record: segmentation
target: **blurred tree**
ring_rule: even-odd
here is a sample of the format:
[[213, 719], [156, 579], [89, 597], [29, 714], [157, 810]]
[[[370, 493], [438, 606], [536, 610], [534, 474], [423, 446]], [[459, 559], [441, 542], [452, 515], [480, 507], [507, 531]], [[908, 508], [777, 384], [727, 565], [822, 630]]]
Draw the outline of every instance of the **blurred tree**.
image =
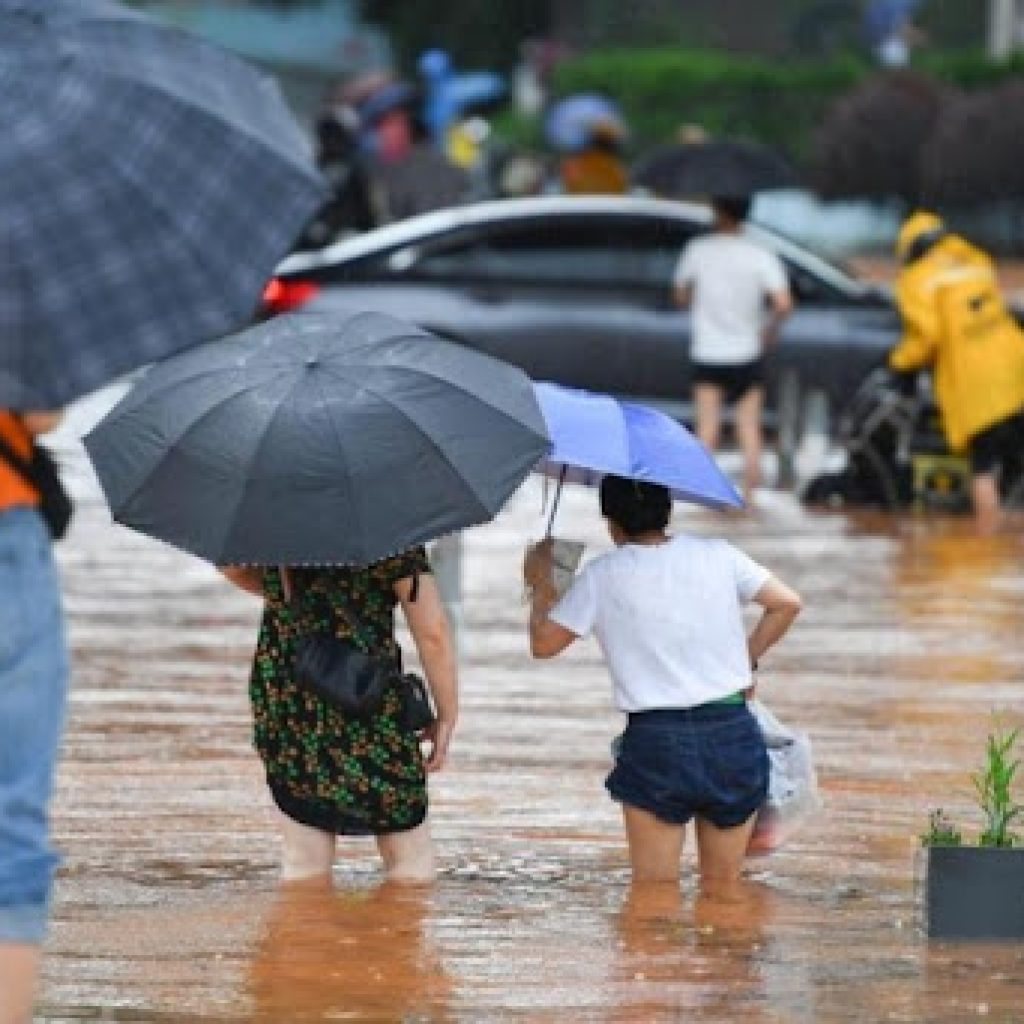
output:
[[457, 67], [508, 69], [520, 59], [520, 45], [527, 38], [548, 36], [551, 26], [551, 0], [516, 0], [512, 2], [481, 2], [477, 0], [444, 0], [442, 14], [438, 5], [410, 0], [360, 0], [360, 8], [364, 17], [389, 32], [400, 65], [412, 70], [420, 53], [435, 46], [448, 51]]
[[910, 71], [894, 71], [876, 75], [834, 103], [813, 139], [809, 171], [810, 183], [823, 198], [900, 198], [911, 204], [918, 202], [921, 196], [921, 154], [951, 93], [931, 78]]
[[966, 3], [961, 0], [927, 0], [920, 9], [915, 19], [925, 34], [923, 48], [924, 52], [961, 49], [980, 50], [984, 45], [986, 36], [987, 4], [981, 0]]
[[922, 153], [922, 180], [924, 199], [934, 205], [971, 204], [1024, 197], [1024, 81], [1015, 80], [994, 88], [963, 96], [948, 105], [938, 120], [932, 137]]

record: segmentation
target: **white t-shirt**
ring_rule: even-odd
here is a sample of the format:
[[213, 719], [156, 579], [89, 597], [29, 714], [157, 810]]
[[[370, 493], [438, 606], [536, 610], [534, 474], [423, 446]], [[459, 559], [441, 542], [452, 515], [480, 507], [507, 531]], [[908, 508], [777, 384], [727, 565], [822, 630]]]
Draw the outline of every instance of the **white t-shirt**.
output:
[[551, 619], [582, 638], [594, 632], [611, 673], [616, 707], [625, 712], [665, 708], [686, 708], [727, 696], [751, 685], [751, 674], [742, 609], [769, 580], [770, 572], [724, 540], [679, 535], [660, 545], [624, 545], [590, 562], [550, 614]]
[[784, 266], [778, 257], [741, 234], [715, 233], [694, 240], [685, 248], [675, 270], [674, 284], [693, 285], [691, 358], [694, 362], [732, 365], [752, 362], [762, 355], [761, 335], [765, 321], [766, 296], [788, 290], [788, 280]]

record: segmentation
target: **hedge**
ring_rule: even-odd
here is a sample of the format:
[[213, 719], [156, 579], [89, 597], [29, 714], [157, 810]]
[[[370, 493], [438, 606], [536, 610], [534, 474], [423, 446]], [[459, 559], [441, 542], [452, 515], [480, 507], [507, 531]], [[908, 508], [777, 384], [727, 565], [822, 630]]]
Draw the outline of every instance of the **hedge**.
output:
[[[833, 101], [879, 69], [853, 56], [824, 64], [794, 62], [778, 63], [716, 51], [689, 51], [678, 49], [623, 49], [593, 52], [560, 65], [555, 77], [554, 95], [596, 90], [608, 93], [620, 103], [631, 126], [633, 147], [639, 149], [671, 139], [682, 124], [697, 123], [714, 135], [748, 136], [774, 146], [800, 161], [808, 154], [813, 131]], [[950, 56], [933, 56], [914, 65], [939, 79], [968, 89], [987, 86], [1024, 73], [1024, 54], [1002, 64], [994, 64], [977, 54], [958, 54]]]

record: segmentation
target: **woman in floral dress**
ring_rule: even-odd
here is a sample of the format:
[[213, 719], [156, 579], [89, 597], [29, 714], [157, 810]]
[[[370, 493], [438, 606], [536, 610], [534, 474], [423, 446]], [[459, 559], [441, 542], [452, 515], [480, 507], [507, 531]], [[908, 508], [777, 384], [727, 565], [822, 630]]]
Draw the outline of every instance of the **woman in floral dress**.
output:
[[[281, 569], [225, 566], [221, 572], [237, 585], [264, 598], [265, 604], [250, 684], [255, 745], [265, 765], [268, 786], [279, 811], [283, 843], [282, 874], [286, 880], [330, 875], [337, 835], [374, 835], [389, 878], [420, 881], [433, 877], [434, 863], [428, 824], [426, 774], [444, 766], [458, 711], [456, 658], [447, 619], [423, 548], [417, 548], [363, 568], [332, 566], [288, 568], [290, 600], [285, 599]], [[394, 636], [394, 606], [400, 605], [415, 643], [437, 711], [437, 720], [420, 735], [403, 729], [400, 680], [387, 690], [381, 711], [367, 718], [349, 718], [296, 682], [292, 672], [296, 638], [327, 630], [378, 657], [400, 663], [401, 653]], [[426, 760], [419, 746], [422, 737], [430, 742]]]

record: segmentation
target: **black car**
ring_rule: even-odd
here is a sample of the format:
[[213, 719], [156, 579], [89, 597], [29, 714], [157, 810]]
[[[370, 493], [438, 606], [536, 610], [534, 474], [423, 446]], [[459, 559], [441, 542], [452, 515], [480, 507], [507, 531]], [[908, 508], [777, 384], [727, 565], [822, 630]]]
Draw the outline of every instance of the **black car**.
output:
[[[353, 308], [383, 311], [520, 366], [534, 378], [611, 393], [654, 404], [685, 418], [689, 391], [689, 316], [672, 305], [672, 270], [686, 242], [710, 229], [710, 212], [703, 206], [640, 197], [544, 197], [486, 202], [431, 213], [345, 240], [319, 252], [296, 254], [283, 261], [266, 295], [270, 310]], [[768, 414], [783, 408], [794, 414], [813, 390], [824, 394], [832, 411], [843, 405], [870, 370], [878, 366], [898, 337], [898, 316], [888, 296], [782, 236], [751, 224], [748, 233], [778, 254], [786, 264], [797, 306], [769, 363]]]

